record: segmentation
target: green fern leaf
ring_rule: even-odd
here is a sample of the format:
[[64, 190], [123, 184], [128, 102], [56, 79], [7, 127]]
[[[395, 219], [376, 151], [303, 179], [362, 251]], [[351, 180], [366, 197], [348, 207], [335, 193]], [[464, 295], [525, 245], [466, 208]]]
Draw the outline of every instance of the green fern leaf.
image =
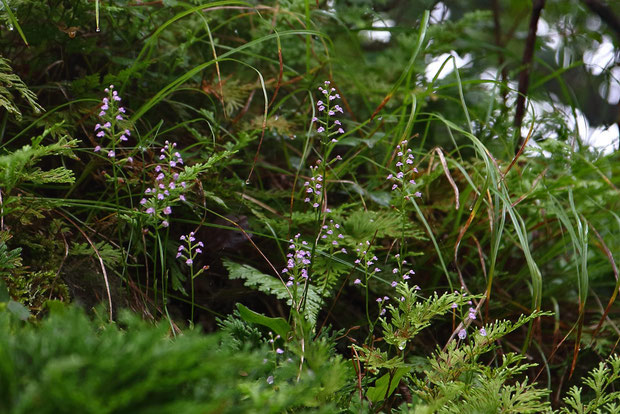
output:
[[22, 98], [26, 100], [36, 114], [44, 111], [43, 107], [38, 104], [37, 97], [27, 86], [18, 75], [15, 74], [7, 59], [0, 57], [0, 107], [3, 107], [19, 121], [22, 119], [22, 114], [14, 100], [14, 92], [17, 92]]
[[[280, 280], [272, 276], [265, 274], [258, 270], [248, 265], [242, 265], [228, 260], [224, 260], [224, 265], [229, 272], [230, 279], [243, 279], [245, 286], [250, 287], [259, 291], [275, 296], [276, 298], [286, 300], [288, 305], [292, 307], [292, 300], [286, 288]], [[322, 300], [315, 286], [309, 286], [307, 299], [306, 312], [306, 317], [312, 324], [316, 323], [317, 316], [322, 304]]]

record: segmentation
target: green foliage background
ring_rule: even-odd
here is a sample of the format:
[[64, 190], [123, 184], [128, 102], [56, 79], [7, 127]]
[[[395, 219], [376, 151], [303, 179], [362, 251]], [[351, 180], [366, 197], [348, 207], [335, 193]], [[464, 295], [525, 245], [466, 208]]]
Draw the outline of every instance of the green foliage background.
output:
[[[618, 141], [605, 150], [589, 145], [588, 128], [612, 134], [618, 121], [618, 57], [620, 9], [614, 1], [545, 1], [531, 62], [523, 62], [533, 3], [511, 0], [450, 2], [389, 0], [160, 1], [4, 0], [0, 1], [0, 293], [2, 403], [8, 412], [123, 412], [225, 412], [236, 407], [243, 412], [321, 411], [326, 412], [543, 412], [618, 412], [618, 309], [620, 238]], [[177, 198], [166, 223], [145, 213], [140, 202], [158, 174], [159, 151], [166, 141], [176, 142], [186, 166], [174, 169], [189, 186], [185, 201]], [[92, 150], [103, 143], [94, 130], [105, 88], [114, 84], [128, 113], [118, 126], [132, 132], [128, 143], [115, 147], [117, 158]], [[343, 135], [331, 147], [316, 129], [318, 88], [327, 79], [341, 98]], [[290, 290], [284, 273], [293, 239], [311, 246], [310, 282]], [[415, 184], [394, 192], [388, 175], [397, 175], [397, 149], [406, 139], [414, 157]], [[193, 231], [206, 246], [191, 268], [176, 257], [180, 236]], [[322, 165], [325, 205], [315, 210], [303, 202], [314, 165]], [[56, 300], [98, 310], [94, 322], [72, 307], [51, 312]], [[589, 56], [611, 46], [611, 60], [598, 69], [586, 64]], [[514, 126], [518, 94], [527, 95], [527, 111], [520, 128]], [[328, 237], [323, 226], [337, 225], [342, 238]], [[389, 31], [389, 42], [374, 40], [369, 33]], [[360, 261], [357, 249], [369, 252], [373, 266]], [[518, 81], [527, 68], [530, 77], [526, 90]], [[129, 308], [149, 322], [142, 322], [122, 309]], [[457, 56], [466, 60], [456, 71]]]

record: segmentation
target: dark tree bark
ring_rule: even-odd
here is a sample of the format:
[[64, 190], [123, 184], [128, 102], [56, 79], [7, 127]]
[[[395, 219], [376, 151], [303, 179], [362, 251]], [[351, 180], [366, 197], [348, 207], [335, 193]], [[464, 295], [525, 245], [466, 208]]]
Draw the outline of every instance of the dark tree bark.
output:
[[523, 138], [521, 135], [520, 130], [525, 113], [526, 105], [526, 101], [529, 85], [529, 79], [533, 57], [535, 49], [536, 37], [538, 22], [543, 8], [545, 4], [545, 0], [532, 0], [533, 5], [527, 38], [522, 61], [522, 68], [519, 76], [518, 93], [514, 122], [516, 133], [520, 137], [515, 148], [515, 153], [518, 152], [523, 143]]

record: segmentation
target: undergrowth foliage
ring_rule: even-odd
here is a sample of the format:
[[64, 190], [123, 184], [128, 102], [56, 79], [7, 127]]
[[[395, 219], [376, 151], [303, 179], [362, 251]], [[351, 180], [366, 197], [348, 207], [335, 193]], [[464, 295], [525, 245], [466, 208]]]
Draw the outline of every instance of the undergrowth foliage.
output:
[[[588, 149], [574, 128], [578, 111], [568, 80], [576, 66], [534, 67], [530, 105], [557, 107], [557, 116], [530, 111], [514, 128], [512, 102], [529, 93], [512, 90], [510, 76], [523, 68], [510, 37], [489, 39], [478, 28], [502, 20], [499, 4], [530, 13], [510, 0], [499, 1], [496, 10], [467, 10], [456, 4], [420, 13], [422, 6], [398, 13], [371, 0], [319, 2], [297, 0], [248, 4], [237, 0], [143, 3], [72, 0], [55, 5], [27, 0], [0, 1], [0, 46], [0, 145], [0, 411], [10, 413], [55, 412], [210, 412], [579, 413], [620, 412], [617, 293], [620, 219], [618, 152], [606, 154]], [[390, 16], [398, 22], [388, 43], [378, 44], [367, 30]], [[535, 91], [553, 79], [564, 92], [546, 101]], [[471, 57], [471, 64], [457, 65], [457, 53]], [[545, 16], [563, 22], [553, 4]], [[528, 29], [516, 20], [514, 31]], [[559, 116], [562, 107], [574, 117]]]

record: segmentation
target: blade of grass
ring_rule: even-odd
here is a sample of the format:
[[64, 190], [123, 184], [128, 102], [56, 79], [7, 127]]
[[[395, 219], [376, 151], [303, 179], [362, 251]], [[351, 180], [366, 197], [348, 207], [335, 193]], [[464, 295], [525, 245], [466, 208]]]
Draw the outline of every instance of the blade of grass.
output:
[[399, 78], [388, 93], [383, 100], [371, 115], [370, 120], [374, 119], [375, 117], [392, 97], [401, 84], [411, 73], [415, 62], [424, 42], [429, 22], [430, 15], [429, 10], [425, 11], [420, 23], [420, 28], [416, 45], [411, 57], [407, 65]]
[[26, 45], [27, 46], [29, 46], [28, 42], [22, 29], [18, 22], [17, 18], [15, 16], [11, 10], [7, 0], [2, 0], [2, 2], [7, 13], [10, 22], [13, 26], [18, 32], [20, 36]]

